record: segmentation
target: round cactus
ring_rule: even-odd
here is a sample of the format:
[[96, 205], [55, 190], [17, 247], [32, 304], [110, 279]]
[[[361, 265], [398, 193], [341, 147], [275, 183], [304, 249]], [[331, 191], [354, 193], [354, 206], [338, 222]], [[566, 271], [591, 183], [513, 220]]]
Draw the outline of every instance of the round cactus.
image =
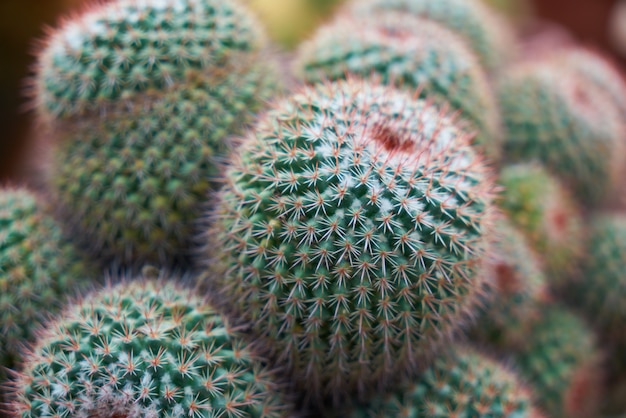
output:
[[285, 416], [287, 404], [277, 391], [276, 382], [247, 346], [238, 338], [213, 308], [189, 292], [170, 283], [140, 280], [101, 290], [72, 306], [58, 319], [50, 323], [25, 361], [24, 368], [13, 387], [14, 399], [9, 405], [16, 417], [27, 418], [61, 416], [102, 418], [109, 417], [166, 417], [183, 416], [206, 417], [220, 416], [273, 417]]
[[297, 382], [314, 398], [332, 394], [336, 403], [342, 396], [359, 391], [361, 395], [398, 372], [422, 365], [420, 359], [431, 354], [438, 342], [460, 326], [460, 320], [473, 305], [483, 278], [481, 272], [492, 219], [492, 175], [470, 147], [468, 136], [437, 108], [394, 89], [356, 81], [311, 87], [276, 105], [248, 136], [227, 175], [210, 233], [206, 255], [212, 258], [213, 279], [208, 282], [222, 292], [220, 299], [233, 316], [242, 318], [280, 361], [290, 366]]
[[476, 143], [485, 148], [486, 153], [496, 160], [500, 155], [499, 114], [494, 97], [482, 67], [462, 40], [444, 26], [413, 16], [387, 11], [375, 16], [367, 16], [360, 19], [344, 16], [320, 30], [309, 42], [304, 44], [299, 53], [296, 69], [302, 79], [312, 83], [328, 79], [335, 80], [351, 75], [366, 77], [376, 76], [385, 84], [392, 83], [419, 92], [420, 97], [432, 100], [439, 104], [448, 103], [470, 123], [470, 129], [477, 132]]
[[501, 171], [500, 182], [504, 187], [499, 206], [505, 211], [512, 221], [525, 235], [535, 249], [542, 255], [552, 285], [558, 288], [562, 287], [563, 283], [576, 268], [584, 253], [584, 235], [583, 220], [578, 206], [569, 193], [561, 184], [558, 179], [549, 174], [543, 167], [537, 164], [519, 164], [506, 167]]
[[[54, 163], [48, 175], [58, 215], [66, 229], [99, 259], [126, 264], [156, 262], [168, 265], [188, 262], [195, 221], [205, 208], [208, 192], [216, 187], [222, 164], [232, 145], [231, 136], [237, 134], [275, 88], [272, 67], [261, 54], [261, 33], [246, 13], [230, 1], [206, 0], [123, 0], [105, 4], [64, 26], [52, 36], [41, 56], [38, 77], [40, 108], [52, 129]], [[85, 87], [75, 78], [87, 79]]]
[[599, 90], [573, 72], [568, 72], [566, 67], [554, 65], [550, 62], [534, 61], [518, 65], [505, 74], [499, 85], [499, 95], [506, 132], [505, 153], [513, 160], [540, 161], [570, 186], [578, 197], [589, 204], [597, 204], [604, 199], [613, 184], [621, 162], [619, 155], [622, 128], [619, 114], [614, 104]]
[[92, 274], [87, 263], [83, 262], [80, 256], [73, 246], [63, 239], [59, 226], [44, 211], [41, 203], [29, 190], [17, 189], [0, 189], [0, 381], [5, 378], [5, 368], [12, 368], [21, 361], [22, 353], [21, 346], [34, 340], [37, 327], [45, 316], [60, 309], [67, 292], [75, 292], [89, 284], [85, 278]]
[[536, 391], [537, 401], [552, 418], [583, 418], [598, 416], [598, 410], [602, 378], [599, 352], [596, 348], [593, 333], [578, 317], [559, 307], [546, 305], [543, 309], [541, 320], [534, 322], [533, 326], [527, 334], [527, 343], [521, 351], [514, 356], [520, 375], [526, 378]]
[[470, 418], [488, 417], [493, 418], [539, 418], [543, 416], [533, 405], [530, 391], [526, 389], [517, 377], [501, 365], [469, 349], [456, 347], [452, 353], [438, 357], [431, 366], [414, 382], [405, 382], [402, 386], [383, 396], [375, 396], [368, 406], [353, 411], [349, 416], [353, 418], [380, 418], [395, 417], [418, 418], [424, 417], [435, 418], [461, 417]]
[[423, 17], [437, 22], [459, 34], [473, 50], [487, 69], [494, 70], [499, 67], [513, 55], [516, 46], [515, 36], [504, 20], [480, 0], [364, 0], [354, 0], [349, 7], [349, 11], [357, 15], [376, 15], [383, 10], [391, 10]]
[[473, 340], [500, 350], [516, 349], [525, 343], [529, 326], [541, 316], [539, 303], [548, 298], [548, 291], [541, 264], [536, 255], [528, 245], [522, 233], [512, 226], [509, 221], [502, 219], [496, 225], [498, 237], [493, 249], [493, 282], [486, 282], [487, 290], [484, 305], [470, 332]]

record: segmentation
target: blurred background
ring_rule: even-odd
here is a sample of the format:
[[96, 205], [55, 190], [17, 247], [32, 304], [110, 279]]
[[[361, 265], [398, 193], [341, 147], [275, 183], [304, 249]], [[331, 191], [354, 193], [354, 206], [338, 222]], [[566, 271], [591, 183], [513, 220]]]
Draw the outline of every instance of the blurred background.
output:
[[[31, 114], [27, 112], [27, 101], [24, 96], [25, 85], [33, 59], [36, 41], [44, 35], [46, 27], [54, 26], [60, 17], [78, 9], [93, 0], [0, 0], [0, 127], [0, 184], [20, 181], [20, 170], [26, 150], [33, 145], [32, 136], [35, 129]], [[520, 33], [527, 35], [547, 27], [559, 32], [568, 31], [577, 40], [612, 54], [623, 70], [626, 70], [626, 0], [484, 0], [508, 15], [519, 28]], [[321, 23], [328, 18], [343, 0], [245, 0], [254, 8], [276, 42], [285, 50], [292, 50]]]

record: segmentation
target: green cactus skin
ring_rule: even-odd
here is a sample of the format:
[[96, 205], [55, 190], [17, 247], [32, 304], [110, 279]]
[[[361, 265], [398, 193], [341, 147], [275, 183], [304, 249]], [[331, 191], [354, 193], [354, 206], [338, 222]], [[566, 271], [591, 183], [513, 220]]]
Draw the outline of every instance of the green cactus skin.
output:
[[206, 255], [212, 258], [209, 268], [214, 274], [204, 280], [221, 291], [220, 301], [231, 314], [250, 324], [254, 334], [268, 345], [269, 355], [291, 368], [296, 384], [304, 387], [313, 400], [330, 394], [337, 405], [343, 396], [363, 395], [392, 376], [423, 365], [421, 359], [431, 354], [439, 341], [461, 326], [461, 320], [473, 306], [482, 280], [483, 261], [492, 219], [492, 174], [469, 145], [470, 138], [437, 108], [394, 89], [365, 82], [341, 82], [307, 88], [276, 105], [247, 137], [228, 173], [215, 216], [215, 226], [209, 230]]
[[500, 351], [505, 351], [518, 348], [525, 343], [530, 324], [541, 317], [540, 302], [549, 299], [547, 284], [540, 260], [528, 244], [523, 234], [506, 219], [500, 219], [496, 225], [498, 237], [493, 249], [493, 281], [486, 282], [485, 301], [482, 309], [469, 333], [473, 341]]
[[35, 337], [35, 331], [45, 316], [61, 309], [64, 298], [68, 293], [77, 292], [88, 285], [86, 278], [93, 274], [90, 266], [82, 260], [76, 249], [63, 238], [60, 228], [51, 217], [45, 213], [43, 205], [33, 193], [23, 188], [5, 188], [0, 191], [0, 382], [6, 378], [5, 368], [13, 368], [22, 358], [21, 345], [33, 341]]
[[38, 60], [36, 75], [33, 81], [36, 105], [42, 118], [63, 118], [93, 110], [100, 110], [108, 104], [128, 100], [138, 93], [171, 89], [183, 84], [198, 73], [214, 73], [216, 68], [226, 66], [238, 60], [254, 60], [264, 42], [264, 37], [251, 15], [234, 0], [116, 0], [105, 4], [94, 6], [81, 15], [67, 20], [44, 41]]
[[[204, 211], [209, 192], [217, 188], [221, 167], [233, 144], [232, 136], [238, 134], [276, 88], [270, 57], [261, 57], [261, 47], [255, 37], [263, 38], [261, 32], [238, 6], [230, 1], [204, 0], [124, 0], [103, 5], [64, 26], [52, 36], [41, 58], [38, 78], [42, 85], [38, 97], [51, 125], [54, 162], [48, 176], [57, 213], [65, 228], [102, 261], [132, 264], [146, 261], [168, 266], [189, 263], [195, 221]], [[75, 79], [77, 73], [88, 76], [93, 87], [87, 94]], [[96, 55], [103, 64], [89, 71]], [[120, 88], [107, 88], [111, 82]]]
[[356, 0], [348, 4], [348, 11], [358, 16], [369, 15], [377, 16], [382, 10], [393, 10], [426, 18], [442, 24], [460, 35], [475, 52], [484, 66], [491, 71], [496, 70], [513, 57], [516, 47], [515, 35], [503, 19], [480, 0]]
[[516, 164], [504, 168], [501, 172], [500, 183], [504, 188], [499, 205], [512, 221], [525, 235], [531, 244], [542, 257], [552, 287], [558, 289], [567, 284], [572, 273], [579, 268], [579, 260], [584, 259], [585, 245], [585, 233], [582, 216], [576, 201], [557, 179], [539, 164]]
[[514, 358], [521, 376], [526, 378], [535, 390], [537, 401], [552, 418], [585, 418], [597, 416], [601, 390], [602, 374], [600, 362], [600, 354], [596, 346], [593, 333], [579, 318], [560, 307], [550, 305], [543, 308], [541, 320], [535, 322], [527, 336], [527, 344]]
[[369, 405], [352, 412], [349, 416], [353, 418], [380, 418], [395, 417], [418, 418], [424, 417], [435, 418], [461, 417], [468, 418], [539, 418], [544, 416], [533, 405], [530, 391], [525, 388], [518, 377], [496, 362], [470, 349], [457, 347], [449, 354], [438, 357], [422, 376], [413, 382], [407, 382], [387, 395], [374, 397]]
[[277, 383], [252, 352], [234, 333], [215, 310], [190, 292], [177, 287], [174, 283], [141, 279], [100, 290], [72, 306], [59, 318], [49, 324], [25, 362], [25, 367], [15, 383], [13, 401], [9, 406], [16, 417], [27, 418], [61, 416], [102, 418], [125, 417], [283, 417], [288, 405], [276, 389]]
[[379, 77], [384, 84], [394, 84], [419, 92], [419, 97], [429, 99], [439, 104], [449, 103], [453, 109], [461, 112], [461, 116], [470, 123], [469, 129], [478, 133], [475, 142], [485, 148], [486, 154], [495, 160], [500, 158], [500, 126], [499, 113], [492, 90], [482, 67], [460, 37], [439, 24], [412, 16], [388, 11], [376, 15], [359, 18], [344, 16], [327, 26], [322, 28], [300, 49], [295, 70], [306, 82], [315, 83], [328, 79], [335, 80], [342, 79], [349, 75], [367, 77], [372, 76]]
[[619, 171], [620, 157], [621, 125], [619, 113], [612, 102], [602, 92], [566, 68], [542, 61], [532, 61], [521, 64], [504, 74], [498, 89], [506, 133], [505, 154], [515, 161], [540, 161], [571, 188], [577, 197], [588, 205], [598, 205], [611, 189]]

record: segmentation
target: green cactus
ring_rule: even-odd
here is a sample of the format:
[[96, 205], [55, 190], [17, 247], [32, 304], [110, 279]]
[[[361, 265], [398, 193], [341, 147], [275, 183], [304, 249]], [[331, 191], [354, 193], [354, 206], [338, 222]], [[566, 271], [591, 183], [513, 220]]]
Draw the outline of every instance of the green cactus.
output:
[[500, 201], [500, 206], [510, 219], [525, 235], [534, 248], [542, 255], [552, 286], [560, 289], [569, 281], [569, 277], [579, 265], [579, 261], [583, 259], [585, 236], [582, 215], [574, 199], [558, 180], [539, 164], [517, 164], [503, 168], [500, 177], [500, 182], [504, 188]]
[[387, 11], [376, 15], [359, 18], [344, 16], [318, 31], [309, 42], [304, 44], [298, 54], [296, 71], [303, 80], [313, 83], [328, 79], [337, 80], [352, 75], [365, 77], [376, 76], [385, 84], [394, 84], [419, 92], [419, 97], [432, 100], [439, 104], [449, 103], [454, 110], [460, 111], [462, 117], [470, 123], [469, 129], [478, 133], [476, 143], [484, 147], [487, 155], [497, 160], [500, 154], [500, 119], [494, 96], [483, 69], [461, 38], [439, 24], [408, 15]]
[[117, 417], [251, 417], [283, 417], [288, 413], [288, 405], [277, 390], [277, 382], [257, 359], [249, 347], [238, 338], [213, 308], [189, 292], [171, 283], [141, 279], [101, 290], [70, 307], [61, 317], [49, 324], [25, 362], [24, 368], [14, 385], [14, 398], [9, 406], [16, 417], [26, 418], [61, 416], [102, 418]]
[[[65, 25], [51, 37], [40, 58], [37, 96], [43, 116], [53, 130], [54, 163], [48, 175], [58, 215], [67, 230], [102, 260], [130, 264], [148, 261], [169, 265], [188, 262], [195, 221], [202, 214], [210, 191], [216, 188], [222, 164], [233, 145], [232, 136], [238, 134], [275, 88], [271, 58], [262, 55], [262, 34], [245, 11], [241, 10], [234, 1], [202, 0], [122, 0], [102, 5]], [[84, 87], [75, 77], [88, 79]]]
[[501, 351], [505, 351], [518, 348], [525, 343], [529, 327], [532, 322], [539, 319], [541, 315], [539, 302], [549, 299], [546, 280], [539, 260], [520, 231], [513, 227], [508, 220], [502, 219], [496, 225], [498, 237], [493, 249], [493, 282], [486, 282], [485, 302], [470, 332], [472, 340], [482, 345], [487, 345]]
[[505, 74], [499, 85], [499, 95], [506, 132], [505, 153], [514, 161], [539, 161], [543, 163], [572, 189], [577, 197], [589, 205], [599, 204], [611, 189], [619, 170], [619, 144], [622, 139], [620, 116], [614, 104], [590, 83], [563, 67], [544, 61], [535, 61], [518, 65]]
[[460, 35], [475, 52], [485, 67], [489, 70], [495, 70], [500, 67], [514, 55], [516, 47], [515, 36], [505, 21], [480, 0], [354, 0], [349, 6], [348, 11], [359, 16], [368, 15], [376, 16], [383, 10], [391, 10], [423, 17], [441, 24], [449, 28]]
[[37, 327], [45, 316], [58, 310], [68, 292], [76, 292], [87, 285], [85, 278], [93, 273], [87, 263], [83, 262], [76, 250], [63, 239], [59, 226], [45, 213], [42, 204], [35, 195], [26, 189], [17, 188], [0, 190], [0, 382], [6, 378], [5, 368], [12, 368], [21, 361], [22, 354], [21, 345], [34, 340]]
[[375, 396], [368, 406], [353, 411], [349, 416], [353, 418], [381, 418], [394, 417], [417, 418], [425, 417], [436, 418], [462, 417], [467, 418], [538, 418], [543, 416], [532, 404], [531, 392], [525, 388], [518, 377], [496, 362], [472, 350], [465, 348], [455, 348], [450, 354], [439, 356], [421, 376], [413, 382], [405, 382], [402, 386], [383, 396]]
[[311, 87], [276, 105], [249, 135], [227, 175], [215, 216], [216, 224], [209, 232], [206, 255], [215, 259], [210, 263], [213, 279], [207, 281], [222, 292], [219, 299], [233, 315], [251, 324], [253, 332], [267, 344], [270, 354], [291, 367], [297, 385], [305, 386], [312, 398], [332, 394], [334, 403], [358, 390], [362, 394], [394, 374], [421, 364], [421, 358], [430, 354], [437, 343], [461, 325], [460, 319], [472, 308], [484, 276], [480, 274], [492, 218], [492, 175], [469, 146], [470, 138], [436, 108], [403, 92], [363, 82], [342, 82]]
[[602, 375], [599, 351], [596, 346], [593, 333], [578, 317], [557, 306], [545, 306], [540, 320], [535, 322], [527, 334], [527, 343], [522, 350], [513, 356], [519, 368], [520, 375], [526, 378], [535, 390], [538, 404], [553, 418], [585, 418], [597, 416], [601, 391]]

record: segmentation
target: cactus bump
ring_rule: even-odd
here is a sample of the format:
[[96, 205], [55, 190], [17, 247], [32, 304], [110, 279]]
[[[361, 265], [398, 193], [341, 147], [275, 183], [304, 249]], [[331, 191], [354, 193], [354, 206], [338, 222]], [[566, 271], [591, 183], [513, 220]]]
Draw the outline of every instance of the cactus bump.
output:
[[250, 14], [234, 0], [119, 0], [95, 6], [76, 18], [68, 20], [49, 36], [40, 54], [34, 83], [35, 99], [39, 117], [51, 131], [54, 164], [48, 174], [56, 211], [66, 230], [103, 262], [115, 261], [122, 264], [149, 262], [172, 265], [189, 263], [195, 221], [203, 213], [210, 192], [217, 187], [224, 162], [234, 143], [233, 139], [276, 88], [272, 56], [268, 55], [263, 33]]

